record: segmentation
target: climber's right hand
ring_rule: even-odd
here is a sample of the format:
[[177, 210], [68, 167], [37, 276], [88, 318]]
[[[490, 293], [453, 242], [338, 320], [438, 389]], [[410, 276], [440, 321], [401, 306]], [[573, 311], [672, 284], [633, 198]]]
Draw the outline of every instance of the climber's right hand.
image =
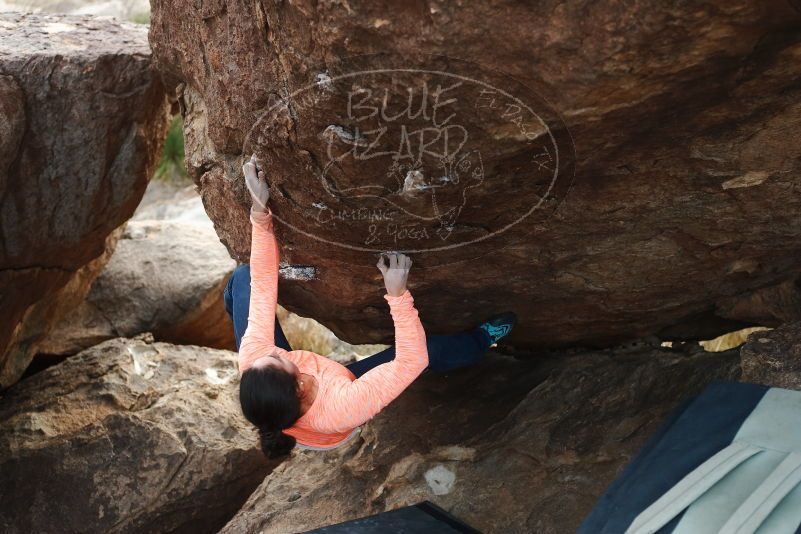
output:
[[[406, 255], [401, 253], [394, 252], [381, 254], [377, 265], [383, 276], [385, 285], [387, 292], [390, 296], [401, 296], [406, 290], [408, 275], [413, 261]], [[387, 266], [387, 259], [389, 263]]]
[[250, 193], [252, 200], [252, 206], [251, 210], [255, 212], [264, 212], [268, 211], [267, 204], [270, 193], [265, 174], [262, 162], [253, 154], [250, 159], [243, 166], [243, 171], [245, 178], [246, 185]]

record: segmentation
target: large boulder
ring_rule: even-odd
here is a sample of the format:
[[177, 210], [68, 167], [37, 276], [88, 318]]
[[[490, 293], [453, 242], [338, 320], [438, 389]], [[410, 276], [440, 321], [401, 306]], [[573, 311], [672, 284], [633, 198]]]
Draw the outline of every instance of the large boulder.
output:
[[684, 354], [656, 349], [641, 349], [631, 353], [586, 353], [537, 360], [517, 361], [491, 353], [481, 365], [445, 376], [425, 376], [363, 428], [358, 438], [343, 448], [328, 452], [295, 451], [292, 458], [275, 469], [221, 532], [228, 534], [300, 532], [426, 500], [430, 500], [484, 533], [573, 533], [599, 496], [672, 408], [713, 380], [738, 378], [738, 352]]
[[99, 342], [116, 337], [130, 337], [149, 331], [159, 341], [235, 350], [232, 324], [224, 308], [223, 289], [236, 265], [220, 242], [193, 186], [175, 187], [155, 181], [147, 188], [153, 199], [146, 198], [128, 223], [112, 257], [93, 284], [85, 299], [52, 328], [47, 338], [37, 348], [42, 355], [60, 356], [74, 354]]
[[[801, 266], [801, 190], [797, 186], [801, 161], [801, 87], [801, 17], [792, 2], [743, 0], [670, 4], [657, 0], [632, 3], [600, 3], [587, 0], [477, 4], [368, 2], [198, 3], [187, 0], [154, 0], [150, 38], [159, 71], [182, 92], [188, 166], [221, 239], [240, 262], [249, 259], [248, 196], [239, 170], [244, 157], [256, 151], [268, 164], [282, 253], [289, 263], [316, 267], [318, 279], [283, 283], [280, 299], [290, 309], [318, 319], [347, 341], [388, 341], [392, 324], [381, 303], [381, 286], [374, 266], [376, 252], [389, 249], [415, 251], [411, 288], [426, 325], [433, 331], [457, 331], [502, 308], [518, 311], [522, 321], [509, 340], [518, 346], [607, 345], [656, 333], [664, 339], [705, 339], [752, 323], [774, 325], [799, 316], [797, 275]], [[790, 309], [761, 297], [780, 293]], [[446, 138], [458, 143], [445, 155]]]
[[5, 533], [54, 532], [215, 532], [233, 515], [271, 468], [258, 448], [255, 432], [240, 414], [235, 352], [153, 342], [143, 339], [111, 339], [21, 381], [7, 391], [0, 404], [0, 499], [3, 503], [0, 530]]
[[152, 73], [146, 27], [87, 17], [1, 13], [0, 26], [0, 389], [10, 386], [23, 374], [39, 343], [72, 302], [79, 302], [100, 270], [113, 248], [112, 232], [132, 215], [144, 192], [163, 144], [168, 110], [161, 81]]

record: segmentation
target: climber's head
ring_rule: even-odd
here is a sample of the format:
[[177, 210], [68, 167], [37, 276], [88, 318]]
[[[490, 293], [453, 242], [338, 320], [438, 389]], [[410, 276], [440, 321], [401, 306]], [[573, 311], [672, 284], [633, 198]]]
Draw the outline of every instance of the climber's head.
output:
[[297, 368], [290, 362], [291, 367], [271, 356], [266, 357], [276, 362], [262, 362], [256, 366], [257, 361], [241, 375], [239, 392], [241, 407], [245, 418], [258, 428], [262, 450], [268, 458], [275, 458], [289, 453], [295, 445], [295, 439], [283, 433], [284, 429], [291, 427], [300, 416], [300, 404]]
[[296, 365], [288, 359], [276, 353], [272, 353], [261, 357], [253, 361], [250, 368], [258, 368], [271, 366], [285, 371], [298, 377], [299, 371]]

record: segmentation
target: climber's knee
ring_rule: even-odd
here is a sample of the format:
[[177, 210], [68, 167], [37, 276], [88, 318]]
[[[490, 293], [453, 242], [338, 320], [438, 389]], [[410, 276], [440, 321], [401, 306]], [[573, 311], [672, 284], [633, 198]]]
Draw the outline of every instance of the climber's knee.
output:
[[236, 267], [229, 278], [224, 290], [224, 301], [226, 309], [230, 315], [233, 309], [233, 304], [234, 286], [244, 284], [250, 285], [250, 268], [248, 264], [243, 264]]
[[239, 264], [235, 269], [232, 275], [232, 278], [246, 276], [249, 281], [250, 277], [250, 268], [249, 264]]
[[230, 291], [232, 295], [234, 286], [239, 286], [243, 284], [250, 285], [250, 266], [247, 264], [244, 264], [237, 266], [233, 272], [229, 281]]

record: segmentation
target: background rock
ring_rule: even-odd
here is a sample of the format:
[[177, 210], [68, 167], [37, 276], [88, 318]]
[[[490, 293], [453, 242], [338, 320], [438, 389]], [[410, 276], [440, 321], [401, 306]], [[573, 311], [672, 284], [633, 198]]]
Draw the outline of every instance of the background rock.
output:
[[0, 0], [0, 11], [28, 11], [82, 15], [113, 16], [119, 20], [146, 23], [149, 19], [150, 6], [148, 0]]
[[166, 126], [167, 111], [162, 82], [150, 71], [150, 53], [146, 39], [146, 28], [102, 19], [49, 15], [2, 13], [0, 17], [0, 116], [2, 125], [0, 148], [0, 337], [0, 390], [18, 379], [36, 352], [36, 347], [66, 306], [58, 300], [73, 299], [79, 302], [102, 265], [96, 262], [94, 268], [78, 271], [113, 248], [108, 235], [130, 217], [142, 196], [160, 152]]
[[328, 453], [295, 451], [292, 458], [275, 469], [221, 533], [272, 533], [301, 532], [428, 499], [485, 533], [572, 533], [610, 482], [674, 407], [715, 379], [736, 379], [739, 373], [737, 352], [687, 354], [643, 349], [635, 354], [591, 353], [521, 362], [492, 353], [482, 365], [445, 376], [424, 376], [366, 426], [351, 445]]
[[748, 337], [748, 341], [741, 349], [743, 381], [753, 382], [776, 387], [801, 390], [801, 323], [793, 323], [768, 332], [757, 332]]
[[0, 528], [5, 533], [59, 532], [214, 532], [229, 518], [264, 477], [270, 468], [257, 446], [256, 434], [242, 417], [239, 407], [235, 356], [232, 352], [135, 340], [114, 339], [100, 344], [26, 379], [9, 389], [0, 403], [0, 497], [3, 503]]
[[[290, 229], [288, 223], [313, 235], [359, 244], [365, 221], [316, 224], [314, 204], [322, 199], [319, 175], [329, 146], [326, 131], [346, 138], [355, 121], [341, 115], [345, 83], [307, 98], [289, 93], [350, 70], [359, 55], [389, 51], [406, 67], [435, 66], [458, 70], [459, 62], [431, 58], [440, 54], [477, 63], [474, 75], [502, 71], [552, 104], [549, 125], [565, 147], [559, 195], [509, 234], [442, 254], [417, 254], [410, 286], [429, 332], [452, 332], [475, 324], [492, 312], [513, 308], [522, 320], [508, 342], [521, 346], [608, 345], [654, 333], [666, 339], [705, 339], [752, 324], [774, 325], [799, 316], [796, 295], [767, 309], [754, 292], [785, 292], [798, 278], [801, 247], [800, 136], [801, 17], [789, 2], [743, 0], [669, 5], [656, 0], [627, 4], [575, 0], [560, 2], [459, 4], [362, 2], [311, 4], [262, 2], [232, 5], [154, 0], [150, 40], [159, 69], [169, 83], [182, 88], [188, 167], [223, 243], [240, 262], [249, 259], [248, 197], [240, 171], [243, 152], [256, 151], [269, 163], [283, 257], [291, 263], [316, 266], [320, 280], [282, 284], [282, 303], [293, 311], [318, 319], [348, 342], [389, 341], [392, 322], [381, 305], [381, 288], [373, 254], [344, 250]], [[481, 130], [476, 110], [467, 103], [452, 106], [473, 128], [471, 142], [486, 148], [483, 180], [458, 218], [457, 230], [467, 236], [490, 232], [511, 213], [537, 202], [521, 164], [533, 157], [528, 145], [494, 123]], [[342, 165], [340, 178], [357, 186], [375, 179], [380, 168]], [[340, 208], [381, 205], [380, 201], [332, 198], [324, 199]], [[574, 143], [576, 159], [571, 162], [568, 132]], [[275, 119], [262, 120], [268, 109], [278, 110]], [[386, 247], [409, 249], [407, 241]]]
[[46, 340], [38, 347], [41, 354], [68, 355], [110, 338], [127, 337], [150, 331], [157, 340], [181, 344], [189, 344], [234, 350], [233, 327], [224, 309], [223, 289], [236, 264], [221, 244], [192, 187], [178, 189], [163, 185], [155, 189], [175, 189], [170, 199], [145, 203], [127, 224], [116, 251], [104, 270], [94, 282], [86, 300], [54, 328]]
[[85, 301], [52, 331], [46, 342], [39, 346], [40, 352], [50, 354], [72, 354], [107, 339], [120, 336], [128, 337], [145, 332], [152, 332], [156, 340], [234, 350], [232, 323], [224, 310], [223, 289], [236, 264], [222, 246], [214, 247], [218, 239], [212, 228], [174, 221], [129, 221], [113, 256], [93, 285]]
[[333, 332], [313, 319], [299, 316], [278, 305], [276, 315], [291, 347], [296, 350], [302, 349], [311, 351], [343, 364], [343, 365], [378, 353], [386, 349], [389, 345], [377, 344], [366, 344], [354, 345], [343, 341], [336, 337]]

